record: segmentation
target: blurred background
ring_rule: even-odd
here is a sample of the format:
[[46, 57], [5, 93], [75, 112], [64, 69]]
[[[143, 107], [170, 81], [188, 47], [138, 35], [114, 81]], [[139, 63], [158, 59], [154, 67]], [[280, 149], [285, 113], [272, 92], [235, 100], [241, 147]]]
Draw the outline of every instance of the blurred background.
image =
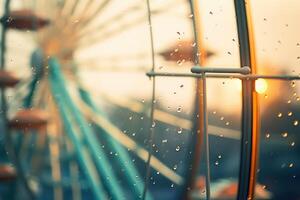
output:
[[[114, 0], [10, 0], [8, 13], [5, 7], [6, 1], [0, 0], [2, 31], [2, 71], [10, 71], [17, 85], [6, 90], [2, 84], [0, 148], [0, 199], [9, 199], [141, 199], [146, 175], [149, 134], [154, 133], [147, 199], [186, 199], [187, 192], [190, 199], [205, 199], [204, 161], [200, 159], [193, 189], [187, 187], [191, 174], [195, 144], [197, 115], [196, 111], [196, 79], [191, 77], [155, 77], [155, 88], [152, 79], [145, 75], [151, 70], [152, 60], [149, 26], [153, 29], [154, 67], [155, 72], [190, 73], [191, 67], [196, 66], [197, 46], [194, 36], [193, 15], [189, 0], [150, 0], [152, 24], [148, 24], [147, 1], [135, 0], [120, 1]], [[300, 199], [300, 145], [300, 123], [300, 86], [298, 80], [273, 80], [257, 79], [256, 90], [259, 96], [260, 135], [259, 156], [257, 174], [256, 199]], [[209, 78], [207, 82], [208, 126], [210, 148], [211, 182], [212, 199], [236, 199], [239, 174], [241, 146], [242, 87], [241, 80], [232, 78], [222, 79]], [[298, 23], [300, 2], [296, 0], [253, 0], [248, 2], [251, 9], [256, 51], [257, 74], [300, 76], [300, 31]], [[240, 68], [239, 46], [234, 1], [214, 0], [199, 0], [199, 9], [194, 11], [200, 16], [201, 41], [200, 45], [206, 52], [204, 65], [223, 68]], [[154, 109], [153, 123], [151, 119], [151, 109]], [[155, 99], [151, 97], [155, 90]]]

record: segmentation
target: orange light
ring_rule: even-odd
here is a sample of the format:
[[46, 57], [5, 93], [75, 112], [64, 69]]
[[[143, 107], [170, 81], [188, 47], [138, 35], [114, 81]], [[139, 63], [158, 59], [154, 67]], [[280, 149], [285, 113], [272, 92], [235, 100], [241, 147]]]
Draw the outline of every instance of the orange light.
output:
[[255, 82], [255, 89], [257, 93], [262, 94], [266, 92], [268, 88], [268, 85], [266, 80], [264, 79], [257, 79]]

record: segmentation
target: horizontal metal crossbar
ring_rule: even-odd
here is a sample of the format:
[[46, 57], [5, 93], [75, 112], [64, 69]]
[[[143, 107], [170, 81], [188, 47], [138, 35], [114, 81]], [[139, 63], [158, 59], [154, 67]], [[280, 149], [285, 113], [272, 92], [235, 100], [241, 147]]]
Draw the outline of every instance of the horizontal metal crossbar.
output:
[[223, 73], [242, 74], [246, 75], [251, 73], [251, 69], [250, 68], [246, 66], [239, 68], [222, 68], [210, 67], [206, 67], [194, 66], [193, 68], [192, 66], [191, 72], [196, 74], [211, 73]]
[[[221, 78], [240, 79], [249, 79], [253, 80], [260, 79], [265, 79], [284, 80], [300, 80], [300, 75], [264, 75], [254, 74], [242, 75], [238, 74], [228, 73], [211, 74], [211, 72], [204, 73], [206, 78]], [[151, 71], [146, 73], [147, 76], [152, 77], [158, 76], [165, 77], [186, 77], [199, 78], [203, 78], [203, 74], [183, 73], [157, 72]]]

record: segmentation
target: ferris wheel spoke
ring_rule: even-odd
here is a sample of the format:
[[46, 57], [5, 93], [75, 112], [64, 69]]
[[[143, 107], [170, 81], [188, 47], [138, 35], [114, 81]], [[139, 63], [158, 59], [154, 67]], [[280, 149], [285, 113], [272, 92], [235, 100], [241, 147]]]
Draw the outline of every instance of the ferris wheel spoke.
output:
[[[147, 18], [147, 15], [143, 15], [145, 16], [139, 17], [130, 21], [124, 22], [118, 26], [118, 27], [111, 30], [104, 31], [102, 30], [98, 32], [95, 31], [94, 33], [94, 37], [91, 37], [91, 35], [83, 35], [85, 36], [78, 39], [80, 40], [78, 46], [80, 46], [80, 48], [84, 48], [91, 45], [99, 43], [111, 38], [112, 37], [125, 31], [128, 31], [129, 29], [141, 24], [141, 23], [146, 22]], [[153, 15], [158, 15], [164, 12], [165, 12], [166, 9], [169, 9], [174, 6], [177, 6], [178, 4], [171, 3], [166, 5], [153, 11], [152, 10]], [[82, 40], [87, 37], [88, 37], [88, 40], [86, 41]]]
[[110, 2], [112, 2], [112, 0], [106, 0], [102, 1], [95, 10], [94, 12], [91, 12], [91, 14], [87, 15], [83, 20], [78, 23], [79, 26], [80, 24], [80, 29], [81, 29], [87, 26], [102, 13], [102, 11], [105, 7], [109, 5]]
[[[137, 11], [140, 11], [137, 9], [141, 8], [141, 5], [133, 5], [121, 11], [117, 14], [113, 16], [101, 23], [95, 27], [89, 29], [85, 29], [85, 27], [83, 27], [83, 30], [79, 30], [79, 33], [77, 37], [79, 38], [93, 34], [95, 32], [100, 31], [108, 26], [110, 26], [113, 24], [118, 23], [121, 19], [122, 21], [122, 17], [129, 14], [131, 15]], [[108, 24], [107, 21], [108, 21], [112, 22]]]
[[[101, 69], [101, 67], [99, 65], [99, 59], [101, 59], [101, 61], [105, 62], [107, 61], [111, 63], [116, 63], [124, 61], [136, 61], [140, 60], [142, 61], [150, 57], [149, 53], [139, 53], [135, 54], [118, 55], [108, 56], [101, 56], [101, 58], [97, 57], [91, 57], [85, 58], [79, 59], [81, 60], [76, 59], [76, 63], [80, 64], [89, 65], [93, 68], [97, 68]], [[115, 67], [114, 66], [114, 64], [110, 64], [109, 66], [105, 65], [105, 68], [109, 69], [109, 67], [110, 67], [117, 68]], [[138, 69], [138, 66], [132, 66], [132, 68]], [[145, 67], [147, 64], [147, 62], [145, 62]]]
[[[79, 167], [77, 163], [77, 162], [72, 159], [69, 163], [69, 168], [71, 176], [73, 181], [71, 182], [72, 192], [72, 193], [74, 200], [81, 200], [81, 187], [79, 183], [79, 175], [78, 173]], [[70, 153], [74, 151], [74, 148], [72, 146], [70, 141], [64, 136], [64, 142], [66, 146], [66, 150], [69, 154]]]
[[[64, 31], [68, 30], [73, 34], [75, 33], [86, 26], [96, 18], [101, 12], [111, 1], [112, 0], [105, 0], [101, 3], [97, 5], [94, 5], [93, 1], [88, 5], [87, 3], [86, 5], [86, 9], [84, 9], [80, 15], [75, 17], [75, 18], [71, 15], [67, 15], [66, 18], [69, 23], [66, 24], [63, 29]], [[90, 10], [94, 7], [96, 7], [97, 8], [93, 11]], [[75, 19], [76, 21], [76, 23], [71, 22]]]
[[[114, 138], [121, 144], [125, 147], [129, 149], [133, 152], [141, 159], [146, 163], [147, 159], [148, 152], [147, 150], [143, 148], [132, 139], [128, 136], [124, 134], [121, 130], [114, 125], [105, 118], [97, 114], [83, 102], [77, 98], [76, 100], [78, 105], [80, 105], [80, 108], [82, 112], [86, 115], [88, 119], [92, 120], [95, 124], [97, 124], [104, 129], [108, 131], [105, 131], [108, 133]], [[157, 158], [155, 156], [150, 163], [151, 167], [159, 172], [168, 179], [172, 181], [174, 183], [178, 185], [182, 184], [184, 180], [184, 178], [179, 175], [166, 165]]]

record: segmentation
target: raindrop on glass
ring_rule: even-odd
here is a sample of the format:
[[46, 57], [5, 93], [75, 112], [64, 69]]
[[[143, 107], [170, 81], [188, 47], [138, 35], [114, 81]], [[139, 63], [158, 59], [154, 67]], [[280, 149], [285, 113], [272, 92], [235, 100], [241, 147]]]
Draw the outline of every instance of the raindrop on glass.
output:
[[297, 120], [296, 119], [293, 123], [294, 126], [298, 126], [299, 125], [299, 121]]
[[291, 142], [291, 146], [295, 146], [295, 142]]
[[156, 125], [156, 123], [154, 121], [151, 126], [153, 129]]
[[177, 170], [177, 165], [175, 164], [173, 168], [175, 170]]
[[179, 128], [177, 132], [180, 134], [182, 133], [182, 128]]
[[283, 135], [281, 136], [285, 138], [289, 135], [287, 134], [289, 133], [285, 132], [280, 135]]
[[180, 105], [177, 109], [177, 112], [181, 113], [180, 112], [182, 111], [182, 107]]

